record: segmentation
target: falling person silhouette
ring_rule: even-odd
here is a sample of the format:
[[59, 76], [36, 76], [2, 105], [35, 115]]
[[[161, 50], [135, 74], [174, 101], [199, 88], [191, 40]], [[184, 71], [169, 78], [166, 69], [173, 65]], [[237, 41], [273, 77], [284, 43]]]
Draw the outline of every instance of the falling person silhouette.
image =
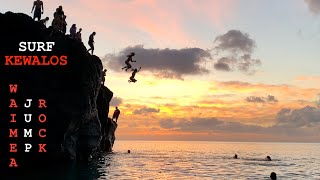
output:
[[133, 61], [132, 58], [135, 54], [133, 51], [132, 53], [126, 56], [128, 57], [127, 60], [125, 62], [126, 66], [122, 68], [122, 70], [125, 69], [126, 71], [131, 68], [132, 68], [131, 63], [130, 65], [130, 60], [131, 62], [135, 62], [137, 61]]
[[139, 69], [140, 70], [135, 69], [131, 70], [133, 71], [131, 76], [128, 81], [130, 83], [131, 82], [135, 83], [137, 80], [135, 78], [136, 73], [140, 71], [141, 70], [141, 66]]

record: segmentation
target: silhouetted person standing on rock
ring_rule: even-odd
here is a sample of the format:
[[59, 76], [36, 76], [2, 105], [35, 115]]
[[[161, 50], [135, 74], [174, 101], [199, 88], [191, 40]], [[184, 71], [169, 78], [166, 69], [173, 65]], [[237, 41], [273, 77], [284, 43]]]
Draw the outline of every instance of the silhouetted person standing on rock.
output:
[[76, 34], [76, 40], [80, 41], [81, 43], [82, 41], [82, 35], [81, 34], [82, 28], [80, 28], [78, 32]]
[[88, 49], [88, 53], [91, 49], [92, 53], [91, 53], [93, 56], [94, 48], [94, 37], [96, 34], [96, 32], [94, 32], [89, 36], [89, 40], [88, 43], [90, 47], [90, 49]]
[[63, 16], [63, 18], [61, 30], [63, 34], [66, 34], [67, 30], [67, 24], [66, 20], [67, 16]]
[[116, 123], [118, 119], [120, 114], [120, 109], [119, 111], [118, 107], [116, 107], [115, 111], [114, 111], [112, 120], [116, 119]]
[[273, 180], [277, 180], [277, 176], [275, 172], [272, 172], [270, 175], [270, 179]]
[[102, 82], [104, 86], [105, 83], [105, 78], [107, 70], [108, 69], [104, 69], [103, 74], [102, 75], [103, 79]]
[[70, 29], [70, 37], [73, 39], [77, 38], [76, 37], [77, 29], [76, 24], [73, 24]]
[[135, 54], [133, 51], [132, 53], [126, 56], [128, 57], [127, 60], [125, 62], [126, 66], [122, 68], [122, 70], [125, 69], [126, 71], [132, 67], [130, 63], [131, 60], [131, 62], [135, 62], [137, 61], [133, 61], [132, 58]]
[[137, 69], [131, 70], [133, 71], [132, 75], [129, 79], [128, 82], [130, 83], [131, 82], [135, 83], [137, 80], [135, 78], [136, 73], [140, 71], [141, 70], [141, 66], [138, 71]]
[[63, 9], [62, 5], [61, 7], [60, 5], [56, 10], [56, 12], [54, 14], [55, 19], [57, 17], [59, 17], [63, 19], [63, 18], [65, 15]]
[[35, 0], [37, 1], [34, 1], [31, 13], [32, 13], [34, 9], [34, 14], [33, 19], [34, 21], [37, 17], [38, 21], [41, 19], [41, 14], [43, 14], [44, 10], [43, 6], [43, 2], [39, 0]]

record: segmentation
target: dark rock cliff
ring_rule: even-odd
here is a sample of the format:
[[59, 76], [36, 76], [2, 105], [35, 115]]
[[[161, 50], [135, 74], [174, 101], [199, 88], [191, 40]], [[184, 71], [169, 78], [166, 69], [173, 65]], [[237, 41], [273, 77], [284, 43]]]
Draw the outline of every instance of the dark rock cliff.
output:
[[[9, 168], [9, 172], [27, 172], [27, 169], [45, 169], [50, 165], [60, 165], [64, 163], [85, 160], [93, 154], [101, 150], [111, 151], [114, 140], [114, 134], [117, 127], [116, 123], [108, 119], [109, 107], [109, 103], [112, 98], [113, 94], [109, 89], [101, 85], [103, 67], [100, 59], [87, 53], [86, 49], [82, 42], [71, 39], [64, 35], [60, 34], [55, 34], [50, 37], [51, 30], [36, 22], [35, 22], [27, 15], [8, 12], [0, 15], [0, 126], [0, 138], [2, 139], [0, 145], [0, 164], [6, 169], [8, 166], [10, 157], [14, 157], [21, 166], [16, 169]], [[13, 55], [33, 56], [67, 56], [68, 64], [64, 66], [5, 66], [5, 56], [15, 56]], [[30, 42], [56, 42], [52, 52], [19, 52], [19, 43], [23, 41]], [[18, 129], [18, 138], [8, 138], [9, 128], [14, 128]], [[36, 103], [39, 99], [46, 99], [47, 109], [39, 109]], [[18, 144], [18, 153], [9, 153], [9, 144], [13, 142]], [[9, 94], [9, 84], [18, 84], [18, 92], [15, 94]], [[33, 138], [23, 137], [23, 129], [29, 129], [33, 129]], [[39, 143], [46, 143], [46, 153], [39, 153], [37, 148]], [[28, 123], [24, 122], [24, 113], [33, 114], [32, 122]], [[45, 128], [47, 132], [47, 138], [40, 138], [37, 130]], [[15, 109], [10, 109], [9, 106], [11, 98], [15, 99], [19, 107]], [[47, 118], [47, 122], [41, 123], [37, 120], [38, 114], [45, 114]], [[30, 143], [33, 147], [29, 153], [24, 152], [24, 143]], [[33, 99], [31, 108], [24, 108], [23, 105], [27, 99]], [[10, 123], [10, 116], [11, 112], [16, 114], [17, 123]]]

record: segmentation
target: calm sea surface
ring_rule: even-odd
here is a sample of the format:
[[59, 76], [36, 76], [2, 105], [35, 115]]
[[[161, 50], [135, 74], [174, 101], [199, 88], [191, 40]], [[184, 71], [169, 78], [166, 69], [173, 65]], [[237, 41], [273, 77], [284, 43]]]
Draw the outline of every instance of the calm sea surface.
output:
[[[284, 143], [256, 143], [250, 142], [246, 143], [216, 142], [206, 142], [154, 141], [116, 141], [114, 147], [113, 153], [106, 155], [99, 160], [99, 164], [97, 170], [97, 179], [196, 179], [249, 179], [268, 180], [271, 172], [276, 172], [278, 179], [284, 180], [291, 179], [303, 180], [304, 179], [315, 179], [320, 180], [320, 144]], [[265, 161], [264, 159], [267, 155], [271, 156], [272, 161]], [[233, 159], [234, 154], [238, 155], [239, 159]], [[130, 154], [126, 153], [128, 149], [132, 150]]]

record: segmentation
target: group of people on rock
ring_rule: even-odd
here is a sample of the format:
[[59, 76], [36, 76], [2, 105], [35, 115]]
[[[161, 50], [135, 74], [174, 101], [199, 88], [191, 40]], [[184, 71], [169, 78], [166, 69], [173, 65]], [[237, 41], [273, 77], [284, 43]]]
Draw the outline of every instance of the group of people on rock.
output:
[[67, 16], [64, 13], [62, 6], [59, 6], [56, 10], [56, 12], [54, 14], [54, 18], [52, 22], [53, 31], [56, 32], [60, 32], [64, 34], [66, 33], [67, 29], [67, 24], [66, 20]]
[[[52, 32], [51, 36], [54, 33], [60, 32], [61, 33], [66, 34], [67, 30], [67, 24], [66, 19], [67, 17], [64, 12], [62, 6], [59, 6], [56, 10], [53, 15], [54, 17], [51, 24], [52, 28]], [[44, 12], [44, 8], [43, 1], [39, 0], [35, 0], [32, 7], [31, 14], [33, 11], [33, 20], [38, 20], [38, 22], [46, 26], [47, 22], [49, 21], [49, 17], [47, 17], [43, 19], [41, 19], [41, 17]], [[82, 28], [79, 28], [78, 32], [76, 24], [72, 24], [70, 28], [70, 38], [82, 42]], [[93, 55], [94, 49], [94, 37], [96, 34], [96, 32], [94, 32], [89, 36], [89, 40], [88, 43], [90, 47], [87, 52], [91, 51], [92, 56]]]

